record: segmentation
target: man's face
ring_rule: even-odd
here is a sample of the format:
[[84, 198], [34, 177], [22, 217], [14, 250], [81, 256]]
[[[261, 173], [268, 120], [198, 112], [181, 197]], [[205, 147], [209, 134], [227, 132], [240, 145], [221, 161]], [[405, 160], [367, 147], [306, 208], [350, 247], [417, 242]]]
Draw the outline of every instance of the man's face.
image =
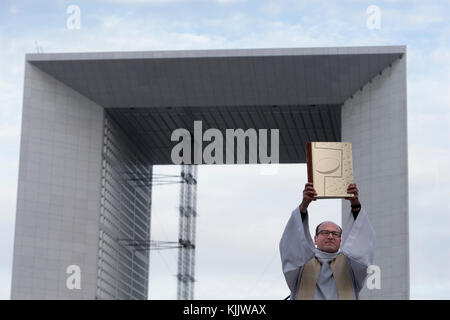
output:
[[[335, 224], [331, 222], [326, 222], [321, 224], [318, 231], [318, 235], [314, 236], [315, 243], [318, 249], [325, 252], [332, 253], [337, 252], [340, 247], [341, 240], [341, 236], [336, 236], [331, 232], [340, 233], [341, 232], [340, 228]], [[327, 236], [326, 234], [328, 230], [329, 231]]]

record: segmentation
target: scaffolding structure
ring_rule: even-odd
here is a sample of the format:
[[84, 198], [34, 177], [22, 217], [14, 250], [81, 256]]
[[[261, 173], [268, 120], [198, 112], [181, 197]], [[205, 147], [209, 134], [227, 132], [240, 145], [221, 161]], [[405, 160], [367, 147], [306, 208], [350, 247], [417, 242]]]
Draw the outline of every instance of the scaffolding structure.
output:
[[196, 222], [197, 210], [196, 212], [197, 196], [197, 166], [193, 165], [182, 165], [181, 170], [181, 176], [184, 182], [180, 188], [180, 205], [179, 210], [180, 214], [179, 223], [179, 243], [181, 246], [178, 253], [177, 296], [177, 300], [190, 300], [194, 299], [195, 265], [195, 244]]
[[132, 174], [124, 172], [126, 180], [133, 183], [138, 187], [146, 187], [158, 185], [180, 184], [179, 213], [179, 234], [178, 241], [158, 241], [154, 240], [142, 241], [136, 241], [132, 239], [117, 239], [122, 246], [131, 247], [136, 251], [145, 251], [171, 249], [178, 249], [177, 295], [177, 300], [191, 300], [194, 298], [195, 266], [195, 243], [197, 207], [197, 166], [193, 165], [181, 165], [181, 175], [175, 175], [155, 174], [151, 177], [145, 176], [140, 176], [135, 173]]

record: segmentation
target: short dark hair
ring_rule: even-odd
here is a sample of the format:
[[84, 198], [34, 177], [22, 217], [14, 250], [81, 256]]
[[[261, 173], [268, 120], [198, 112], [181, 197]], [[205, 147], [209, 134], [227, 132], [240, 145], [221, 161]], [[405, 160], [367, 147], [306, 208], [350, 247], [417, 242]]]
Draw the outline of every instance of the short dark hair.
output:
[[[325, 221], [321, 222], [316, 228], [315, 233], [316, 237], [318, 234], [319, 228], [323, 223], [328, 222], [332, 222], [330, 221]], [[341, 235], [342, 233], [342, 228], [336, 224], [340, 230]]]

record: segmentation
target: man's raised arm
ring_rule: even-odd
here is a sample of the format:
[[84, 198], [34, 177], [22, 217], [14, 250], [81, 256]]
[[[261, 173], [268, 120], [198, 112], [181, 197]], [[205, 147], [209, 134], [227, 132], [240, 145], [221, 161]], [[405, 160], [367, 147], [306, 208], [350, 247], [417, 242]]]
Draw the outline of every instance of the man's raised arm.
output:
[[357, 284], [358, 290], [362, 289], [363, 282], [367, 275], [367, 267], [372, 264], [374, 255], [376, 234], [372, 227], [367, 214], [360, 204], [358, 197], [358, 190], [355, 184], [351, 184], [348, 189], [348, 193], [353, 193], [354, 197], [345, 199], [350, 200], [352, 209], [351, 210], [352, 215], [348, 219], [344, 230], [346, 234], [343, 240], [342, 247], [343, 252], [350, 260], [351, 267]]
[[360, 263], [366, 266], [372, 264], [375, 245], [375, 233], [370, 223], [370, 221], [365, 211], [361, 206], [358, 196], [359, 192], [355, 184], [350, 184], [347, 191], [349, 193], [353, 193], [354, 197], [345, 198], [350, 201], [352, 209], [352, 214], [347, 221], [344, 231], [346, 232], [342, 245], [342, 250], [347, 256]]
[[295, 292], [295, 289], [301, 268], [307, 261], [313, 257], [315, 247], [309, 231], [309, 227], [307, 207], [311, 201], [315, 201], [315, 197], [316, 193], [311, 184], [307, 183], [303, 192], [303, 200], [300, 206], [293, 211], [284, 231], [279, 245], [283, 271], [288, 286], [291, 292]]

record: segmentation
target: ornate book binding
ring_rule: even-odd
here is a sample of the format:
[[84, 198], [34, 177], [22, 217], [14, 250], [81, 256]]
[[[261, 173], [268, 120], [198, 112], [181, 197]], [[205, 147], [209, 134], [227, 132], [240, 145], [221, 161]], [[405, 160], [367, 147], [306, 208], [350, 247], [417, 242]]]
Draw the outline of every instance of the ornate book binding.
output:
[[308, 182], [312, 182], [317, 194], [317, 198], [341, 198], [352, 197], [353, 195], [346, 192], [348, 185], [353, 183], [352, 148], [352, 144], [348, 142], [307, 142], [306, 147], [308, 178]]

